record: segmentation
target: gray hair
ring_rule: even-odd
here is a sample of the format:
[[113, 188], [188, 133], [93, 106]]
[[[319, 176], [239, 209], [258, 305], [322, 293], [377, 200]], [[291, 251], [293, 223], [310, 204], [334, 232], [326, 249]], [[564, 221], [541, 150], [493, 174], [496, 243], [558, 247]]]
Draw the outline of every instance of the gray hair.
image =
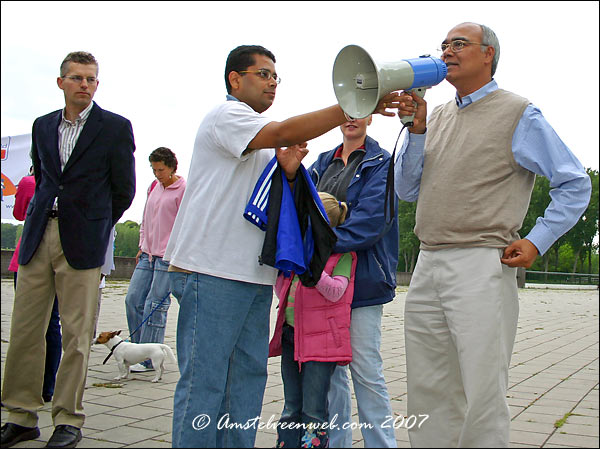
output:
[[[499, 41], [494, 31], [490, 28], [484, 25], [479, 24], [482, 30], [482, 44], [486, 46], [490, 46], [494, 48], [495, 52], [492, 63], [491, 70], [491, 74], [493, 78], [497, 67], [500, 54], [500, 46]], [[483, 48], [482, 51], [486, 51]]]

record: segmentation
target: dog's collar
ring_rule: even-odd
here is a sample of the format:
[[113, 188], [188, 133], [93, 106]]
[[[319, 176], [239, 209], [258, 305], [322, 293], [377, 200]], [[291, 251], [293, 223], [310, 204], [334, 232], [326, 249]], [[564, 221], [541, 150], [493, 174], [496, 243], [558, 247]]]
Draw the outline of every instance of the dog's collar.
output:
[[124, 342], [124, 340], [120, 340], [116, 345], [114, 345], [110, 351], [110, 352], [106, 358], [104, 359], [103, 364], [105, 364], [109, 359], [112, 355], [114, 351], [120, 344]]

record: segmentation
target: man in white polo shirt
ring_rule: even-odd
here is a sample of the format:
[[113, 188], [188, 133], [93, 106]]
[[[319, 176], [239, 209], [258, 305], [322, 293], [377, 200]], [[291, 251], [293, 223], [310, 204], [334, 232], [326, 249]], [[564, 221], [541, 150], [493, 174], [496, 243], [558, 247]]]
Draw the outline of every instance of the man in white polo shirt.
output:
[[[173, 421], [173, 447], [254, 447], [257, 425], [241, 426], [260, 416], [267, 375], [267, 365], [270, 309], [277, 270], [257, 262], [265, 236], [262, 231], [243, 218], [243, 212], [257, 180], [277, 148], [277, 159], [289, 181], [293, 182], [302, 159], [307, 153], [306, 142], [346, 122], [343, 111], [338, 105], [278, 122], [260, 115], [272, 105], [280, 79], [276, 73], [274, 54], [260, 46], [240, 46], [229, 53], [224, 76], [228, 93], [227, 100], [210, 111], [198, 129], [186, 189], [164, 257], [170, 264], [172, 290], [180, 304], [177, 332], [177, 349], [181, 376], [175, 391]], [[394, 115], [378, 108], [383, 115]]]

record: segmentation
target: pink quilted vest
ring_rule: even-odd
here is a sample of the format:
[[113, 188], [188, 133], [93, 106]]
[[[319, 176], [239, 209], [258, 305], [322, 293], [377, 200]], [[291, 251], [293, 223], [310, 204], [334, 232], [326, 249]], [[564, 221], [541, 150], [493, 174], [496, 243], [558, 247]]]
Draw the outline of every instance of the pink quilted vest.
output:
[[[352, 361], [352, 350], [350, 340], [351, 303], [353, 298], [355, 274], [357, 257], [355, 252], [351, 252], [352, 258], [351, 275], [347, 289], [341, 298], [336, 302], [332, 302], [323, 297], [316, 288], [304, 287], [299, 281], [296, 291], [294, 305], [294, 359], [300, 363], [309, 361], [330, 362], [337, 362], [341, 365], [345, 365]], [[282, 352], [282, 331], [285, 320], [285, 312], [290, 287], [293, 279], [293, 274], [290, 278], [286, 277], [279, 304], [279, 308], [274, 335], [269, 345], [269, 357], [279, 356]], [[327, 274], [331, 275], [342, 254], [333, 253], [330, 257], [324, 269]]]

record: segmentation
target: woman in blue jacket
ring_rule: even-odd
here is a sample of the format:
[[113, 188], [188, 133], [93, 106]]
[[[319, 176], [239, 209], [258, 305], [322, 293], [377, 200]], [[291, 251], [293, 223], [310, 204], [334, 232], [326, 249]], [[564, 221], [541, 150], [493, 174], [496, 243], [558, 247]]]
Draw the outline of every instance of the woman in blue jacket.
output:
[[[351, 339], [353, 359], [349, 366], [354, 386], [360, 421], [366, 447], [397, 447], [393, 428], [381, 428], [384, 421], [393, 414], [383, 374], [383, 363], [380, 352], [381, 334], [381, 321], [384, 304], [394, 299], [398, 256], [398, 234], [397, 209], [392, 215], [390, 224], [385, 222], [385, 199], [386, 179], [391, 157], [375, 140], [367, 136], [366, 131], [372, 120], [370, 116], [364, 119], [351, 120], [340, 126], [343, 136], [343, 145], [320, 155], [309, 171], [318, 191], [328, 192], [347, 204], [349, 209], [346, 221], [334, 229], [338, 239], [333, 251], [341, 253], [353, 251], [357, 253], [357, 263], [351, 322]], [[342, 424], [351, 421], [351, 394], [346, 367], [338, 366], [332, 378], [328, 400], [330, 418], [337, 415], [338, 428], [330, 430], [330, 447], [352, 447], [351, 429], [342, 429]]]

